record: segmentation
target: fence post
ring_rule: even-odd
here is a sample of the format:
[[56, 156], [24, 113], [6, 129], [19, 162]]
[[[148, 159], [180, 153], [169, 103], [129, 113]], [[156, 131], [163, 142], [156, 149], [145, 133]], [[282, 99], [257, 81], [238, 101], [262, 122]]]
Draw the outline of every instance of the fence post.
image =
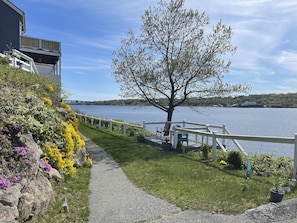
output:
[[110, 132], [112, 132], [112, 118], [110, 121], [110, 126], [109, 124], [110, 128]]
[[143, 121], [143, 137], [146, 137], [146, 123], [147, 122]]
[[[224, 134], [225, 136], [226, 132], [226, 125], [221, 126], [223, 127], [222, 134]], [[222, 140], [222, 144], [225, 148], [226, 144], [225, 143], [226, 139], [224, 137]]]
[[[209, 145], [209, 138], [210, 137], [206, 136], [206, 143], [204, 144]], [[210, 132], [209, 128], [209, 124], [206, 124], [205, 126], [207, 130], [207, 132]]]
[[183, 120], [183, 128], [185, 128], [186, 122], [185, 124], [185, 120]]
[[293, 177], [291, 178], [296, 179], [297, 165], [297, 133], [295, 133], [295, 137], [294, 150], [294, 162]]
[[212, 161], [215, 161], [216, 159], [216, 138], [215, 133], [216, 132], [212, 131]]
[[102, 121], [101, 116], [99, 119], [98, 128], [101, 128], [101, 123]]
[[123, 126], [123, 132], [126, 137], [126, 123], [124, 121]]

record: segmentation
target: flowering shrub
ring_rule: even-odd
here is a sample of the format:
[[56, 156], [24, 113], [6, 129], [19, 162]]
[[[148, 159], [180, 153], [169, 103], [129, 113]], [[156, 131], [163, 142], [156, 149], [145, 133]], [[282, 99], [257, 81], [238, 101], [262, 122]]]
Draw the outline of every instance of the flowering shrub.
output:
[[1, 176], [0, 179], [0, 188], [8, 188], [12, 185], [11, 184], [10, 180], [6, 179]]
[[48, 172], [52, 169], [51, 165], [46, 162], [45, 160], [41, 159], [40, 158], [40, 163], [42, 168], [46, 170]]
[[[28, 177], [32, 174], [30, 170], [34, 156], [29, 148], [23, 146], [19, 139], [20, 134], [30, 134], [43, 152], [40, 160], [34, 160], [35, 164], [46, 171], [53, 167], [59, 170], [66, 175], [70, 175], [76, 172], [73, 159], [76, 152], [86, 145], [82, 136], [78, 131], [78, 127], [79, 123], [74, 112], [69, 105], [64, 102], [57, 104], [60, 99], [56, 96], [60, 93], [59, 86], [47, 82], [44, 78], [39, 75], [31, 74], [7, 67], [3, 67], [0, 63], [0, 170], [1, 188], [6, 188], [15, 182], [21, 181], [24, 177]], [[87, 154], [86, 158], [88, 165], [92, 165], [92, 159]], [[62, 107], [64, 110], [56, 107], [57, 105]]]
[[46, 97], [42, 97], [41, 100], [47, 105], [52, 106], [52, 100], [51, 99]]

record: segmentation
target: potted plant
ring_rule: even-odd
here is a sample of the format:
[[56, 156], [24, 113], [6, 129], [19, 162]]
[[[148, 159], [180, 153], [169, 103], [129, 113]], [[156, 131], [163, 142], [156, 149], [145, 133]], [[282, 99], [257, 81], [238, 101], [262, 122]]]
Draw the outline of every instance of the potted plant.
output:
[[270, 198], [270, 202], [272, 202], [276, 203], [281, 202], [285, 193], [283, 187], [285, 184], [288, 178], [287, 171], [283, 165], [281, 163], [274, 161], [271, 166], [271, 170], [270, 170], [272, 181], [273, 186], [274, 187], [270, 188], [270, 194], [271, 194]]

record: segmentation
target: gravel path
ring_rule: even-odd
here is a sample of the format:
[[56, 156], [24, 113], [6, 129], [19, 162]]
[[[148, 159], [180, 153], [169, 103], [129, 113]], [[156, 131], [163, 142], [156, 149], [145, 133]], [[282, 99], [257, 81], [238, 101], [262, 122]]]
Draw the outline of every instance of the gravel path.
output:
[[148, 194], [134, 186], [128, 179], [118, 164], [105, 151], [90, 140], [85, 138], [87, 150], [93, 160], [93, 166], [91, 170], [90, 189], [91, 192], [89, 197], [90, 207], [90, 214], [89, 223], [133, 223], [137, 222], [160, 223], [223, 223], [250, 223], [255, 222], [259, 223], [270, 222], [279, 222], [290, 223], [297, 222], [297, 199], [282, 202], [279, 204], [270, 204], [246, 211], [245, 213], [238, 215], [230, 215], [212, 214], [207, 212], [192, 210], [187, 210], [183, 211], [174, 205], [166, 201]]

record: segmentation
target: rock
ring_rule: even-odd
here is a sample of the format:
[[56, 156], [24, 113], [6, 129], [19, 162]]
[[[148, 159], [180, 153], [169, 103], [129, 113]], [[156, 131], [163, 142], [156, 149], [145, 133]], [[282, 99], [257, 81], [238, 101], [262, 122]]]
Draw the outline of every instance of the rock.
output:
[[34, 140], [31, 133], [29, 134], [21, 134], [20, 136], [20, 140], [25, 146], [30, 148], [30, 151], [34, 153], [35, 157], [35, 158], [38, 162], [42, 153], [42, 151], [38, 145]]
[[19, 198], [21, 194], [21, 185], [19, 184], [14, 184], [14, 185], [8, 188], [4, 189], [0, 189], [0, 203], [4, 205], [5, 206], [11, 206], [9, 207], [17, 206], [19, 199]]
[[54, 193], [51, 184], [47, 178], [45, 177], [40, 173], [38, 173], [35, 179], [31, 180], [28, 184], [22, 191], [21, 197], [20, 198], [18, 207], [20, 214], [20, 218], [22, 221], [26, 221], [35, 216], [44, 212], [47, 208], [49, 204], [53, 197]]
[[62, 177], [58, 170], [54, 168], [53, 169], [52, 167], [48, 173], [50, 178], [54, 178], [56, 180], [60, 181]]
[[19, 213], [18, 215], [18, 210], [16, 206], [4, 206], [4, 205], [0, 203], [0, 222], [3, 223], [15, 223], [19, 222], [17, 220]]
[[21, 184], [16, 184], [8, 188], [4, 189], [0, 189], [0, 222], [8, 222], [10, 223], [17, 222], [17, 221], [19, 214], [17, 207], [19, 199], [19, 198], [21, 194], [20, 189], [21, 191]]
[[282, 221], [292, 219], [296, 219], [297, 217], [297, 198], [293, 198], [295, 199], [286, 200], [279, 203], [271, 203], [264, 205], [258, 207], [253, 209], [247, 210], [244, 214], [250, 219], [254, 221], [255, 222], [271, 222]]
[[86, 148], [84, 147], [80, 149], [75, 155], [73, 159], [74, 163], [75, 168], [76, 167], [79, 167], [83, 165], [86, 161]]

